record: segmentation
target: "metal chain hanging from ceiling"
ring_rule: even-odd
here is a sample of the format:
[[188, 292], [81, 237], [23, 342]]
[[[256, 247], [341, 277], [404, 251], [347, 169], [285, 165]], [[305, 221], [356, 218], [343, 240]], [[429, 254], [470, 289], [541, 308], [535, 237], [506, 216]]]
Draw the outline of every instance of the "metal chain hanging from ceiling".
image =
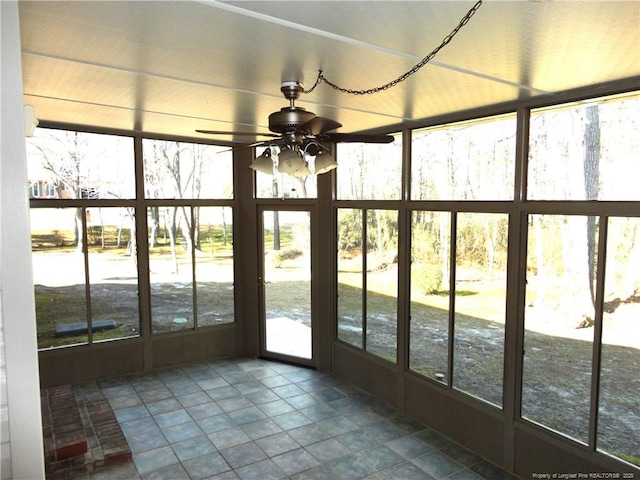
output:
[[309, 89], [304, 91], [305, 94], [311, 93], [321, 83], [325, 83], [335, 89], [343, 93], [358, 95], [363, 95], [374, 94], [391, 88], [405, 80], [419, 70], [435, 57], [436, 54], [449, 43], [455, 36], [470, 20], [482, 4], [482, 0], [478, 0], [476, 4], [472, 7], [453, 30], [444, 38], [440, 44], [412, 68], [395, 79], [383, 85], [368, 89], [358, 90], [343, 88], [325, 78], [322, 70], [319, 70], [317, 78], [313, 86]]

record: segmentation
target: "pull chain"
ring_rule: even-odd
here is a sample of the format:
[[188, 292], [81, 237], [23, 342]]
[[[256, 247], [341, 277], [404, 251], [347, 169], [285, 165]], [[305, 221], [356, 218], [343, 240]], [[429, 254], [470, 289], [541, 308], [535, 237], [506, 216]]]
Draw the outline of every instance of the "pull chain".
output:
[[482, 4], [482, 0], [479, 0], [467, 13], [458, 24], [442, 41], [439, 46], [434, 49], [412, 68], [395, 79], [383, 85], [369, 89], [357, 90], [343, 88], [328, 80], [324, 76], [322, 70], [319, 70], [318, 75], [314, 84], [310, 89], [304, 91], [305, 94], [311, 93], [321, 83], [325, 83], [335, 89], [343, 93], [357, 95], [363, 95], [374, 94], [387, 89], [391, 88], [405, 80], [419, 70], [435, 57], [436, 54], [449, 43], [462, 28], [466, 25]]

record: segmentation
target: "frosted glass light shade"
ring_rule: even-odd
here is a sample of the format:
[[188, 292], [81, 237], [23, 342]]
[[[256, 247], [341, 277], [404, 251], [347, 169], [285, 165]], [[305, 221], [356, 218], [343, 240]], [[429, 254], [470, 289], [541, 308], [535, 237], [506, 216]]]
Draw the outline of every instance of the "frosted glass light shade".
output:
[[273, 160], [271, 156], [271, 151], [268, 147], [260, 156], [258, 156], [250, 166], [253, 170], [266, 174], [273, 175]]
[[336, 168], [337, 164], [335, 160], [331, 154], [321, 150], [315, 159], [315, 163], [314, 172], [316, 175], [326, 173]]
[[[308, 169], [303, 159], [294, 151], [287, 148], [280, 151], [278, 158], [278, 171], [285, 174], [294, 175], [299, 171], [304, 171], [304, 169], [308, 170]], [[296, 176], [305, 176], [299, 174]]]

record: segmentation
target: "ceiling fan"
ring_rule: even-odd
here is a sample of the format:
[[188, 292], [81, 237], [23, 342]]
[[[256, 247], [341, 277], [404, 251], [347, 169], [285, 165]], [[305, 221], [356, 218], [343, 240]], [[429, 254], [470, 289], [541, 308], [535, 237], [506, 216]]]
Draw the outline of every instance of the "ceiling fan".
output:
[[239, 132], [208, 130], [195, 130], [200, 133], [216, 135], [231, 135], [261, 137], [268, 137], [269, 140], [260, 141], [243, 147], [267, 146], [268, 147], [251, 165], [252, 169], [273, 175], [274, 161], [272, 154], [277, 154], [278, 172], [299, 176], [311, 175], [310, 163], [313, 163], [313, 174], [327, 173], [338, 165], [330, 154], [330, 149], [321, 142], [339, 143], [350, 142], [377, 143], [392, 143], [395, 137], [388, 135], [337, 133], [332, 131], [342, 126], [338, 121], [317, 116], [313, 113], [295, 105], [295, 101], [304, 91], [303, 85], [295, 81], [281, 82], [281, 91], [291, 104], [269, 115], [269, 130], [273, 133], [255, 132]]

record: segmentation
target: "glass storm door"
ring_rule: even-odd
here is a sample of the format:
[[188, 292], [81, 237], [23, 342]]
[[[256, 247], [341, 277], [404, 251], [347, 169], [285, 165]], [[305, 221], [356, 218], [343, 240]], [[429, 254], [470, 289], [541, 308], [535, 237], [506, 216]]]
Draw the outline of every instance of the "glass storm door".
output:
[[311, 242], [310, 227], [311, 213], [307, 211], [273, 210], [263, 210], [261, 215], [262, 227], [262, 275], [258, 282], [262, 290], [262, 325], [261, 352], [264, 356], [276, 358], [290, 359], [299, 363], [308, 363], [312, 358], [311, 291]]

